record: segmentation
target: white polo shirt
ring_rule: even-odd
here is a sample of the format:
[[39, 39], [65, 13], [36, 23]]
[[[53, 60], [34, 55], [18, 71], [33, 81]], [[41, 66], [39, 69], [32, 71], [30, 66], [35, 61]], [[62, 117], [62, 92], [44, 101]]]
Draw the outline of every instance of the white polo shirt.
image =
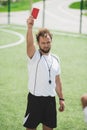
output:
[[84, 113], [84, 119], [87, 124], [87, 107], [86, 107], [83, 109]]
[[[56, 85], [55, 80], [56, 75], [59, 75], [60, 73], [60, 67], [59, 62], [56, 57], [50, 54], [48, 55], [43, 55], [41, 56], [39, 51], [40, 50], [36, 51], [33, 57], [32, 58], [31, 60], [28, 56], [28, 71], [29, 75], [28, 88], [30, 93], [36, 96], [55, 96], [56, 94], [55, 89]], [[49, 77], [51, 81], [51, 85], [49, 82]], [[50, 78], [49, 75], [49, 67], [50, 69]]]

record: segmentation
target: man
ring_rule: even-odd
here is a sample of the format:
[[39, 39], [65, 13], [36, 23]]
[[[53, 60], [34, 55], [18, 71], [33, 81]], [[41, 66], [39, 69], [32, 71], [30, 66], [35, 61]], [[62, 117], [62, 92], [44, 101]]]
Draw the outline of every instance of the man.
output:
[[81, 98], [82, 105], [84, 113], [84, 117], [86, 123], [87, 121], [87, 94], [84, 94]]
[[36, 50], [33, 37], [32, 30], [34, 24], [34, 20], [32, 16], [30, 16], [27, 21], [28, 28], [27, 35], [27, 48], [28, 62], [29, 80], [29, 85], [28, 83], [29, 90], [27, 107], [26, 114], [25, 113], [24, 127], [26, 127], [26, 130], [36, 130], [36, 129], [40, 122], [41, 123], [43, 124], [43, 130], [53, 130], [53, 128], [55, 128], [57, 123], [56, 116], [57, 116], [56, 111], [56, 105], [55, 98], [56, 92], [59, 97], [59, 105], [60, 103], [59, 111], [64, 111], [64, 99], [62, 91], [62, 86], [60, 76], [60, 68], [58, 59], [53, 55], [50, 53], [52, 38], [52, 36], [48, 29], [44, 29], [44, 28], [40, 30], [36, 36], [37, 41], [39, 48], [39, 50]]

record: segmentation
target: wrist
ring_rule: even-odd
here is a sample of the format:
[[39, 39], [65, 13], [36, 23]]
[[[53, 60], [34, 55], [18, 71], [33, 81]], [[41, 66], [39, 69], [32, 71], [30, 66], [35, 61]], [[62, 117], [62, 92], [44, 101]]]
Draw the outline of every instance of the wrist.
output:
[[32, 29], [33, 27], [32, 26], [28, 26], [28, 29]]
[[65, 99], [63, 98], [59, 98], [59, 101], [65, 101]]

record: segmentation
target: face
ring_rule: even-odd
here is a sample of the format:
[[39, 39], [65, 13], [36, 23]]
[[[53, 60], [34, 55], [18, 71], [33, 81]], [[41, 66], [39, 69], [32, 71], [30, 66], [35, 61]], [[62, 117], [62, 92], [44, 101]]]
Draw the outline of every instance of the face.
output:
[[40, 37], [38, 45], [39, 45], [39, 48], [42, 53], [42, 54], [46, 54], [49, 53], [49, 52], [51, 48], [51, 39], [49, 35], [46, 36], [48, 37]]

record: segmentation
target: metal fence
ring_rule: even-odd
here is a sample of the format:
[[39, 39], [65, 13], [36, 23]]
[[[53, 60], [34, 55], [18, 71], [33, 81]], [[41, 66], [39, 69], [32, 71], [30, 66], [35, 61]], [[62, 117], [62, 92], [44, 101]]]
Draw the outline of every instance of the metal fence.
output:
[[[83, 33], [87, 34], [87, 16], [82, 14], [87, 14], [87, 10], [83, 10], [83, 6], [87, 6], [86, 4], [87, 0], [86, 0], [76, 0], [81, 2], [80, 5], [81, 3], [80, 9], [71, 9], [67, 7], [71, 4], [71, 3], [77, 1], [75, 0], [57, 0], [42, 0], [41, 2], [35, 3], [34, 2], [33, 7], [36, 7], [40, 9], [39, 15], [37, 20], [35, 20], [35, 27], [46, 27], [50, 29], [61, 31], [70, 32]], [[8, 7], [7, 12], [0, 12], [0, 24], [13, 24], [22, 25], [26, 25], [26, 22], [27, 18], [29, 15], [30, 14], [29, 9], [28, 9], [24, 11], [12, 12], [10, 6], [10, 0], [6, 3], [6, 0], [4, 4], [8, 4]], [[0, 0], [0, 4], [3, 1], [5, 0]], [[29, 1], [27, 1], [27, 4], [29, 4]], [[84, 2], [84, 1], [85, 1], [85, 5]], [[21, 0], [20, 1], [21, 3]]]

